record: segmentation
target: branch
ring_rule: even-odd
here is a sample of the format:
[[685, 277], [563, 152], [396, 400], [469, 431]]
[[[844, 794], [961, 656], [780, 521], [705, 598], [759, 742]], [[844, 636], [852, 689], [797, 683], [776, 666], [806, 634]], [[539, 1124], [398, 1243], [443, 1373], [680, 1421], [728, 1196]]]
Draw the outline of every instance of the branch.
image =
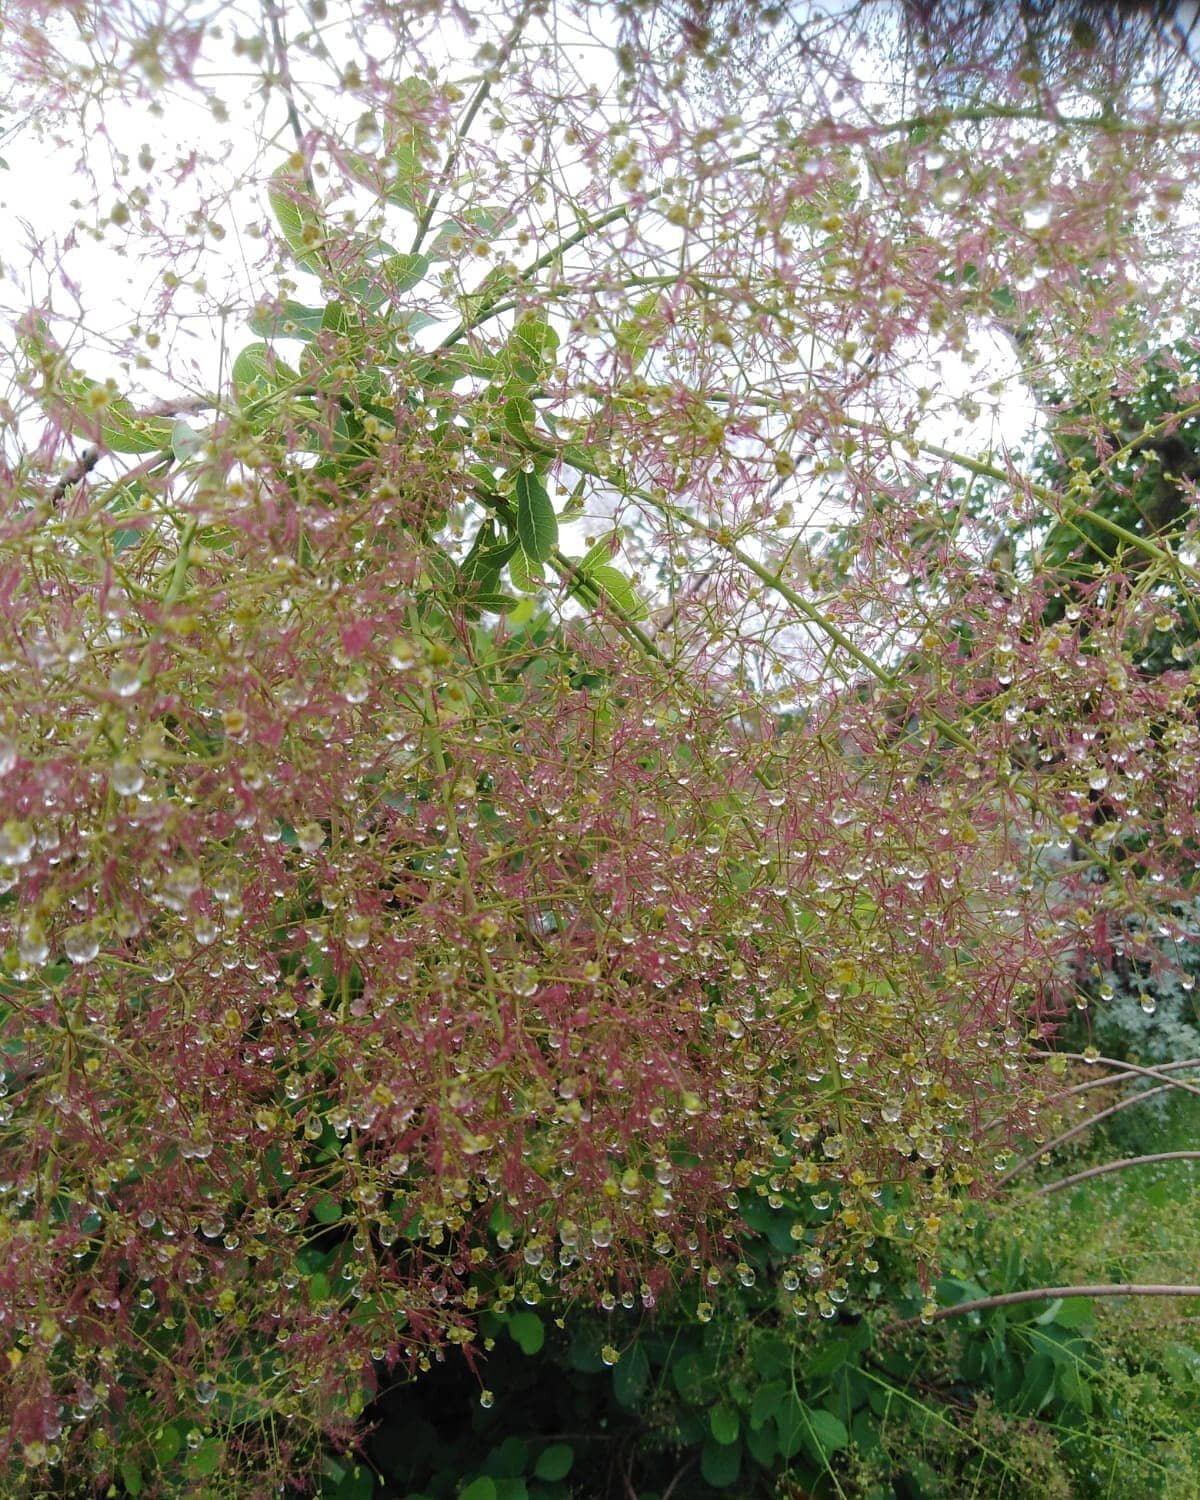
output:
[[448, 348], [460, 341], [466, 334], [499, 312], [502, 299], [513, 288], [523, 286], [565, 252], [596, 232], [615, 222], [629, 218], [627, 206], [621, 205], [592, 220], [587, 221], [503, 285], [468, 319], [463, 320], [436, 345], [437, 350]]
[[923, 1326], [967, 1313], [997, 1307], [1076, 1297], [1105, 1297], [1128, 1296], [1155, 1297], [1200, 1297], [1200, 1286], [1192, 1285], [1122, 1283], [1109, 1283], [1038, 1288], [1001, 1294], [975, 1299], [937, 1310], [927, 1319], [919, 1316], [893, 1322], [880, 1331], [880, 1337], [919, 1326]]
[[89, 474], [99, 461], [102, 451], [99, 446], [93, 445], [87, 448], [69, 467], [56, 484], [48, 497], [49, 505], [56, 506], [63, 500], [68, 490], [80, 482]]
[[1173, 1160], [1200, 1160], [1200, 1150], [1182, 1150], [1177, 1151], [1154, 1153], [1102, 1163], [1048, 1184], [1041, 1185], [1034, 1190], [1034, 1196], [1044, 1196], [1087, 1179], [1135, 1166]]
[[[1200, 571], [1185, 563], [1174, 553], [1112, 521], [1098, 512], [1044, 486], [1024, 481], [1031, 495], [1052, 513], [1060, 512], [1064, 520], [1085, 519], [1107, 533], [1163, 565], [1181, 580], [1185, 577], [1195, 585], [1200, 585]], [[1007, 485], [1013, 485], [1014, 476], [998, 466], [908, 434], [896, 433], [872, 423], [841, 414], [840, 423], [870, 435], [881, 436], [893, 442], [912, 445], [921, 452], [941, 459], [976, 475]], [[1192, 407], [1172, 414], [1156, 427], [1144, 433], [1111, 456], [1109, 463], [1134, 451], [1163, 428], [1193, 413]]]
[[[1104, 1066], [1153, 1079], [1157, 1082], [1162, 1082], [1189, 1093], [1200, 1096], [1200, 1087], [1168, 1076], [1165, 1068], [1148, 1067], [1105, 1057], [1088, 1057], [1081, 1053], [1033, 1052], [1033, 1056], [1046, 1058], [1062, 1057], [1096, 1066]], [[1173, 1066], [1183, 1066], [1187, 1064], [1177, 1063]]]
[[[1131, 1071], [1128, 1077], [1097, 1078], [1075, 1085], [1060, 1096], [1064, 1098], [1083, 1093], [1099, 1088], [1118, 1086], [1133, 1080], [1137, 1075]], [[1176, 1060], [1158, 1065], [1159, 1074], [1165, 1074], [1191, 1067], [1200, 1067], [1200, 1057], [1190, 1059]]]
[[1043, 1156], [1112, 1115], [1138, 1103], [1169, 1091], [1172, 1083], [1165, 1083], [1120, 1100], [1055, 1137], [1037, 1151], [1022, 1159], [996, 1180], [994, 1187], [999, 1188], [1030, 1166], [1036, 1164]]
[[452, 175], [475, 118], [490, 92], [494, 78], [506, 64], [522, 33], [533, 10], [532, 4], [524, 4], [521, 9], [509, 34], [502, 44], [494, 62], [485, 72], [484, 76], [462, 117], [456, 131], [455, 139], [425, 207], [418, 219], [410, 254], [417, 254], [430, 227], [433, 216]]

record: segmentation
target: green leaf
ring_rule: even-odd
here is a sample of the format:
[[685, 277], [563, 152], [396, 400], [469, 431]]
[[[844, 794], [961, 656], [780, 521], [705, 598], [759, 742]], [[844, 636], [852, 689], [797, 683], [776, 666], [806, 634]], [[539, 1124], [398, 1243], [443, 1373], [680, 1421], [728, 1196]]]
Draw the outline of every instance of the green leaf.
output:
[[477, 610], [481, 610], [486, 613], [501, 614], [506, 614], [517, 606], [520, 601], [513, 596], [501, 593], [479, 593], [471, 596], [467, 602]]
[[518, 548], [509, 559], [509, 573], [513, 586], [523, 594], [536, 594], [545, 583], [544, 573], [540, 564], [530, 560], [523, 550]]
[[751, 1427], [747, 1429], [745, 1436], [745, 1447], [750, 1455], [759, 1466], [766, 1468], [772, 1467], [777, 1455], [776, 1429], [773, 1422], [769, 1421], [758, 1428]]
[[195, 454], [203, 443], [203, 438], [186, 421], [178, 420], [173, 423], [171, 434], [171, 447], [174, 458], [180, 462], [184, 462]]
[[519, 544], [516, 538], [501, 539], [494, 522], [489, 519], [482, 524], [465, 559], [458, 570], [463, 592], [469, 595], [476, 593], [488, 594], [498, 592], [501, 569], [518, 552]]
[[517, 532], [521, 547], [528, 558], [538, 562], [548, 561], [558, 542], [557, 518], [545, 487], [537, 476], [520, 471], [516, 476], [515, 487], [517, 506]]
[[535, 431], [536, 412], [532, 402], [525, 396], [511, 396], [504, 402], [504, 422], [506, 430], [524, 447], [543, 447]]
[[502, 1441], [499, 1447], [492, 1450], [487, 1459], [486, 1464], [487, 1471], [495, 1478], [511, 1478], [523, 1475], [528, 1465], [528, 1445], [526, 1441], [514, 1435], [510, 1435]]
[[406, 332], [411, 335], [436, 323], [438, 319], [434, 316], [422, 310], [396, 310], [391, 313], [388, 321], [396, 330]]
[[692, 1349], [672, 1359], [670, 1367], [671, 1376], [677, 1390], [684, 1401], [694, 1405], [707, 1405], [718, 1393], [714, 1361], [708, 1353]]
[[790, 1460], [805, 1443], [808, 1431], [806, 1424], [806, 1408], [793, 1393], [788, 1392], [775, 1412], [775, 1422], [777, 1430], [779, 1451], [785, 1460]]
[[452, 258], [458, 251], [453, 247], [456, 241], [462, 241], [463, 247], [477, 239], [486, 240], [494, 239], [504, 223], [505, 213], [504, 209], [479, 206], [468, 208], [440, 226], [432, 242], [427, 246], [426, 251], [432, 261]]
[[313, 1210], [314, 1217], [322, 1224], [332, 1224], [340, 1222], [343, 1217], [343, 1210], [341, 1202], [331, 1194], [324, 1194], [315, 1204]]
[[619, 548], [619, 531], [613, 531], [593, 545], [576, 566], [583, 573], [589, 572], [594, 566], [608, 564]]
[[314, 272], [320, 269], [320, 261], [315, 249], [324, 241], [325, 236], [321, 219], [310, 199], [303, 178], [285, 164], [272, 174], [268, 191], [268, 200], [284, 238], [300, 266]]
[[384, 260], [380, 268], [388, 287], [389, 293], [393, 296], [403, 293], [419, 283], [428, 272], [430, 263], [429, 258], [421, 254], [395, 254]]
[[553, 368], [559, 343], [558, 335], [549, 324], [533, 315], [526, 315], [517, 321], [506, 343], [501, 363], [516, 381], [526, 386], [531, 386], [540, 380]]
[[649, 1360], [645, 1350], [640, 1343], [636, 1342], [622, 1356], [620, 1360], [613, 1368], [613, 1386], [614, 1396], [619, 1405], [627, 1409], [635, 1407], [649, 1384], [650, 1370]]
[[629, 580], [617, 569], [607, 564], [596, 564], [586, 574], [587, 581], [595, 584], [618, 611], [634, 621], [645, 619], [650, 611], [638, 596]]
[[509, 1334], [527, 1356], [536, 1355], [543, 1346], [545, 1338], [545, 1329], [542, 1320], [532, 1311], [520, 1310], [511, 1315], [508, 1322]]
[[711, 1438], [705, 1442], [701, 1452], [700, 1471], [706, 1482], [715, 1488], [725, 1488], [735, 1483], [739, 1476], [741, 1463], [741, 1444], [736, 1442], [728, 1445], [717, 1442]]
[[240, 397], [264, 396], [272, 389], [286, 384], [299, 382], [299, 375], [276, 355], [269, 345], [260, 342], [247, 345], [234, 360], [231, 373], [233, 386]]
[[183, 1439], [176, 1425], [168, 1425], [161, 1429], [152, 1441], [151, 1447], [156, 1462], [161, 1466], [165, 1466], [179, 1453], [183, 1446]]
[[815, 1445], [814, 1456], [826, 1461], [829, 1455], [846, 1447], [849, 1440], [849, 1434], [844, 1424], [833, 1414], [823, 1409], [807, 1409], [807, 1419], [811, 1432], [808, 1443], [811, 1450]]
[[555, 1444], [543, 1450], [536, 1461], [533, 1472], [536, 1477], [544, 1481], [551, 1482], [559, 1481], [566, 1477], [573, 1465], [574, 1457], [573, 1448], [567, 1444]]
[[[1053, 1320], [1060, 1328], [1077, 1329], [1089, 1326], [1094, 1322], [1094, 1309], [1091, 1299], [1084, 1297], [1073, 1297], [1062, 1300], [1057, 1304]], [[1052, 1321], [1044, 1314], [1035, 1321], [1039, 1323]]]
[[388, 177], [391, 184], [386, 195], [389, 200], [415, 215], [423, 209], [428, 194], [429, 174], [423, 164], [417, 132], [413, 132], [408, 139], [398, 142], [392, 153]]
[[[74, 376], [62, 382], [62, 391], [76, 406], [67, 415], [68, 425], [116, 453], [144, 454], [171, 450], [173, 420], [169, 418], [141, 418], [127, 399], [119, 394], [111, 383], [105, 386], [84, 376]], [[100, 406], [93, 405], [96, 399], [91, 393], [104, 389], [106, 398]]]
[[323, 307], [309, 307], [293, 301], [284, 300], [274, 304], [260, 305], [249, 319], [248, 325], [251, 331], [263, 338], [292, 338], [300, 340], [310, 340], [322, 328], [325, 311]]
[[618, 325], [615, 336], [618, 350], [628, 361], [631, 369], [636, 369], [645, 359], [661, 331], [661, 321], [657, 316], [660, 300], [659, 293], [655, 292], [641, 298], [631, 311], [631, 316]]
[[727, 1445], [736, 1442], [740, 1434], [740, 1417], [735, 1409], [725, 1404], [721, 1404], [709, 1409], [709, 1425], [713, 1439], [718, 1443]]
[[[752, 1366], [757, 1374], [770, 1380], [790, 1370], [792, 1361], [792, 1351], [787, 1342], [776, 1333], [760, 1330], [754, 1334], [750, 1349]], [[779, 1388], [781, 1395], [783, 1388], [780, 1384]]]
[[100, 417], [100, 433], [103, 444], [115, 452], [141, 454], [171, 449], [173, 422], [169, 419], [139, 418], [130, 403], [122, 398], [118, 398], [109, 404]]
[[1077, 1366], [1064, 1366], [1057, 1371], [1056, 1385], [1058, 1392], [1064, 1402], [1076, 1404], [1085, 1414], [1091, 1412], [1093, 1401], [1092, 1390], [1088, 1383], [1083, 1379]]
[[220, 1466], [225, 1455], [225, 1447], [223, 1442], [215, 1436], [209, 1436], [187, 1457], [187, 1468], [190, 1474], [204, 1476], [213, 1474]]
[[481, 1476], [474, 1480], [460, 1492], [459, 1500], [498, 1500], [497, 1486], [491, 1477]]
[[784, 1382], [776, 1380], [763, 1385], [755, 1394], [751, 1405], [750, 1425], [755, 1428], [760, 1427], [777, 1413], [786, 1393]]
[[120, 1471], [122, 1483], [127, 1493], [136, 1500], [143, 1492], [143, 1477], [139, 1465], [132, 1459], [124, 1459], [120, 1465]]

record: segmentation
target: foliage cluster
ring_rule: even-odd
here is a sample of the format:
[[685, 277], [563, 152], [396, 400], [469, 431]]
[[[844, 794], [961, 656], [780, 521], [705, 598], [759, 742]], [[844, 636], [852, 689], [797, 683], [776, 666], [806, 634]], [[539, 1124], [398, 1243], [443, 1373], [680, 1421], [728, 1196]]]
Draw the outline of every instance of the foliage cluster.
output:
[[[893, 1328], [920, 1307], [922, 1292], [898, 1257], [883, 1269], [877, 1300], [827, 1320], [798, 1319], [781, 1289], [793, 1206], [749, 1218], [765, 1233], [748, 1244], [739, 1282], [708, 1306], [705, 1292], [662, 1308], [651, 1323], [636, 1311], [553, 1319], [528, 1310], [483, 1321], [494, 1343], [485, 1372], [496, 1391], [481, 1408], [474, 1384], [460, 1366], [441, 1365], [425, 1380], [383, 1393], [366, 1412], [374, 1428], [359, 1456], [327, 1460], [327, 1492], [337, 1496], [541, 1500], [570, 1495], [830, 1495], [876, 1500], [947, 1500], [965, 1494], [1083, 1497], [1125, 1494], [1186, 1498], [1200, 1478], [1200, 1361], [1178, 1317], [1146, 1305], [1076, 1297], [987, 1309], [929, 1327]], [[984, 1213], [949, 1238], [938, 1296], [943, 1306], [1027, 1287], [1138, 1277], [1147, 1259], [1160, 1272], [1179, 1260], [1186, 1276], [1196, 1229], [1193, 1183], [1178, 1173], [1174, 1182], [1077, 1191], [1072, 1201], [1030, 1198], [994, 1222]]]
[[[172, 165], [114, 143], [115, 173], [58, 243], [50, 287], [21, 288], [0, 475], [0, 1020], [2, 1471], [11, 1491], [120, 1481], [130, 1494], [257, 1491], [306, 1472], [322, 1434], [347, 1437], [379, 1387], [537, 1337], [547, 1308], [651, 1309], [699, 1284], [722, 1292], [682, 1340], [702, 1366], [751, 1287], [790, 1318], [833, 1319], [904, 1243], [933, 1311], [940, 1246], [1061, 1087], [1043, 1047], [1098, 945], [1159, 970], [1185, 935], [1200, 803], [1199, 684], [1184, 661], [1147, 675], [1130, 650], [1197, 581], [1187, 511], [1169, 548], [1131, 531], [1136, 583], [1054, 613], [1073, 585], [1049, 565], [1024, 578], [984, 566], [983, 543], [1044, 507], [1063, 526], [1098, 522], [1086, 485], [1044, 485], [1002, 456], [948, 448], [937, 423], [978, 418], [991, 393], [922, 374], [942, 360], [970, 373], [999, 307], [1045, 325], [1065, 363], [1093, 349], [1154, 268], [1177, 259], [1160, 318], [1193, 296], [1194, 253], [1170, 216], [1195, 157], [1193, 125], [1162, 92], [1119, 89], [1089, 61], [1061, 82], [972, 66], [911, 80], [895, 55], [883, 101], [847, 58], [880, 41], [857, 12], [835, 27], [816, 16], [745, 77], [648, 6], [279, 6], [163, 28], [121, 4], [15, 7], [8, 70], [43, 131], [122, 132], [114, 96], [198, 100], [224, 125], [215, 58], [252, 71], [277, 124], [244, 239], [264, 248], [246, 283], [217, 293], [235, 147], [185, 150]], [[670, 1419], [714, 1483], [737, 1462], [830, 1464], [871, 1402], [865, 1346], [767, 1398], [771, 1379], [691, 1401], [651, 1332], [613, 1363], [674, 1394]], [[73, 259], [79, 234], [157, 264], [156, 296], [109, 339]], [[1084, 1402], [1061, 1372], [1084, 1358], [1060, 1309], [1030, 1336], [1070, 1347], [1030, 1396], [1014, 1374], [1013, 1403]], [[237, 336], [198, 371], [178, 351], [191, 319]], [[961, 475], [1006, 483], [984, 524], [955, 485]]]

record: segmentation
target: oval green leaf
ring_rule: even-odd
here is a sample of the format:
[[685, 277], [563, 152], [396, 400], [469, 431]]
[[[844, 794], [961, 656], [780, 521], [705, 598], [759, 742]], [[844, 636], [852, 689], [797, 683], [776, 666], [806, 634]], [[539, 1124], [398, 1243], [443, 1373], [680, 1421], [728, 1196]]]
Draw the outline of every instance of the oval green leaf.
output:
[[487, 1476], [480, 1476], [474, 1480], [460, 1492], [459, 1500], [497, 1500], [497, 1489], [494, 1480]]
[[740, 1474], [741, 1456], [741, 1443], [723, 1444], [710, 1438], [705, 1443], [701, 1453], [700, 1471], [705, 1481], [715, 1488], [727, 1488], [736, 1482]]
[[511, 1315], [508, 1325], [510, 1335], [526, 1355], [531, 1356], [537, 1354], [543, 1346], [545, 1337], [544, 1323], [534, 1312], [521, 1310]]
[[534, 1476], [546, 1482], [553, 1482], [561, 1480], [568, 1474], [573, 1464], [574, 1458], [573, 1448], [567, 1444], [554, 1444], [547, 1448], [539, 1455], [534, 1468]]
[[515, 485], [518, 539], [526, 557], [536, 562], [545, 562], [552, 556], [558, 540], [557, 516], [545, 488], [538, 476], [521, 471], [517, 475]]
[[723, 1403], [710, 1409], [709, 1416], [709, 1425], [712, 1436], [716, 1442], [726, 1445], [736, 1442], [740, 1433], [740, 1420], [738, 1412], [733, 1408]]

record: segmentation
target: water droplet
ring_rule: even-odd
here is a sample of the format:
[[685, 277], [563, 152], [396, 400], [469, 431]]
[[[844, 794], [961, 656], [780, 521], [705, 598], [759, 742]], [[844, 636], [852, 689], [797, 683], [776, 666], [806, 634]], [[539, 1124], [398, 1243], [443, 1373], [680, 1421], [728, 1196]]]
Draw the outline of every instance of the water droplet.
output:
[[390, 644], [388, 650], [388, 659], [391, 666], [398, 671], [405, 671], [411, 669], [417, 662], [419, 658], [419, 653], [415, 644], [408, 640], [397, 637]]
[[125, 662], [116, 666], [110, 676], [109, 683], [111, 690], [120, 697], [125, 698], [131, 697], [137, 693], [140, 687], [140, 673], [138, 668]]
[[1039, 199], [1026, 206], [1023, 212], [1023, 220], [1025, 229], [1030, 232], [1036, 232], [1048, 228], [1051, 222], [1053, 212], [1051, 203], [1047, 200]]
[[35, 918], [30, 918], [21, 929], [18, 938], [18, 955], [22, 962], [34, 966], [38, 966], [45, 962], [49, 955], [49, 943], [41, 923]]
[[120, 795], [130, 796], [135, 795], [141, 790], [145, 782], [145, 777], [141, 767], [136, 760], [124, 756], [113, 764], [110, 775], [112, 789]]
[[0, 776], [5, 776], [14, 769], [18, 758], [16, 745], [9, 738], [0, 736]]
[[309, 854], [314, 853], [322, 847], [325, 836], [324, 831], [318, 823], [309, 821], [300, 825], [295, 829], [296, 841], [301, 850]]
[[91, 924], [82, 924], [66, 931], [63, 942], [64, 950], [69, 960], [76, 965], [84, 965], [95, 959], [99, 952], [100, 945], [98, 935]]
[[371, 924], [369, 918], [360, 914], [353, 914], [347, 918], [345, 933], [345, 943], [348, 948], [358, 951], [366, 948], [370, 940], [371, 932]]
[[193, 934], [198, 944], [204, 947], [211, 946], [219, 934], [219, 926], [217, 922], [207, 915], [198, 915], [193, 924]]
[[30, 824], [14, 819], [8, 819], [0, 829], [0, 865], [14, 867], [27, 863], [32, 855], [35, 841], [34, 830]]

